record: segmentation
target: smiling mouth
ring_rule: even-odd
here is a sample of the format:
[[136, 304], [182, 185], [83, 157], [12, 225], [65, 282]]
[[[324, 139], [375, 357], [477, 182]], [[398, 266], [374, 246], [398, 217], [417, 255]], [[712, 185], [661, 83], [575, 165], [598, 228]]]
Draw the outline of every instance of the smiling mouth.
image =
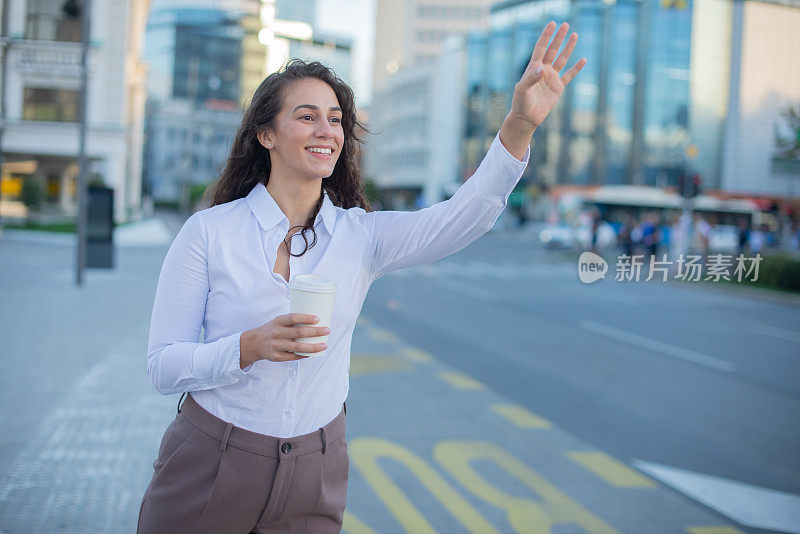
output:
[[314, 152], [308, 149], [305, 149], [309, 154], [317, 158], [321, 159], [328, 160], [332, 159], [332, 150], [330, 153], [326, 153]]

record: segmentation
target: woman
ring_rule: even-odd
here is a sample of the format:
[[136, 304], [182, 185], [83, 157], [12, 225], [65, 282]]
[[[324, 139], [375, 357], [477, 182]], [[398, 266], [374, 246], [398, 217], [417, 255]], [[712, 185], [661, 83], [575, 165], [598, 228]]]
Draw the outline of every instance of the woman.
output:
[[[261, 82], [244, 116], [225, 169], [213, 192], [211, 206], [192, 215], [177, 235], [164, 260], [155, 297], [148, 350], [148, 375], [161, 394], [189, 393], [163, 436], [151, 481], [144, 495], [139, 516], [138, 532], [211, 532], [215, 533], [340, 532], [345, 508], [349, 462], [344, 432], [351, 336], [370, 283], [389, 271], [433, 261], [456, 252], [487, 232], [498, 218], [527, 163], [532, 135], [558, 100], [564, 88], [585, 64], [584, 58], [560, 77], [578, 38], [573, 33], [562, 52], [556, 56], [569, 27], [563, 23], [549, 47], [556, 23], [550, 22], [540, 36], [527, 69], [515, 89], [510, 111], [477, 172], [448, 200], [415, 212], [368, 211], [357, 163], [358, 124], [352, 90], [323, 65], [296, 61]], [[288, 282], [292, 274], [321, 273], [338, 285], [330, 331], [315, 326], [314, 316], [289, 313]], [[294, 339], [328, 334], [329, 345], [299, 343]], [[205, 330], [204, 343], [198, 343], [201, 324]]]

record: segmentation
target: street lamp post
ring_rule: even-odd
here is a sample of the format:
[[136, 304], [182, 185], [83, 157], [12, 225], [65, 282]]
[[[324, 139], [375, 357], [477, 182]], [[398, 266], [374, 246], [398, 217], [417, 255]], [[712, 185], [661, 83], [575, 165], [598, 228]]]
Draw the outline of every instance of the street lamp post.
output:
[[83, 270], [86, 264], [87, 232], [87, 193], [86, 189], [87, 175], [86, 143], [87, 127], [88, 57], [90, 38], [90, 14], [91, 0], [82, 0], [83, 4], [81, 12], [82, 18], [82, 74], [80, 100], [79, 174], [77, 192], [78, 210], [76, 230], [78, 240], [76, 274], [76, 285], [81, 286], [83, 282]]

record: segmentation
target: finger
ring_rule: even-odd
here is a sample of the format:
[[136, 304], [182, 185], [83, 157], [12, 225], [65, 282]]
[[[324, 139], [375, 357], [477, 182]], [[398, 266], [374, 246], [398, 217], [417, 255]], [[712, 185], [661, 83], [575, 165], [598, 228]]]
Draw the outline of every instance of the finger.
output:
[[531, 70], [524, 73], [520, 81], [521, 85], [526, 88], [532, 87], [534, 85], [544, 76], [544, 71], [538, 72]]
[[583, 67], [587, 62], [587, 58], [583, 58], [580, 60], [561, 77], [562, 82], [564, 85], [566, 87]]
[[565, 22], [560, 26], [548, 48], [542, 61], [545, 64], [553, 62], [558, 52], [569, 29], [569, 25]]
[[568, 60], [576, 45], [578, 36], [577, 33], [572, 33], [569, 38], [565, 47], [553, 63], [553, 67], [556, 72], [560, 72], [563, 67], [567, 64]]
[[547, 45], [555, 29], [556, 25], [554, 21], [550, 21], [545, 27], [536, 44], [533, 51], [529, 66], [537, 62], [541, 62], [545, 54]]
[[312, 324], [317, 322], [317, 318], [314, 314], [291, 313], [279, 317], [278, 325], [286, 326], [290, 326], [296, 324]]
[[286, 329], [286, 337], [292, 339], [329, 335], [329, 329], [326, 327], [317, 327], [308, 326], [304, 327], [297, 327]]
[[277, 361], [292, 361], [301, 360], [309, 357], [310, 356], [298, 355], [290, 352], [283, 351], [279, 353], [280, 359]]
[[324, 351], [328, 347], [323, 343], [304, 343], [293, 341], [289, 341], [287, 351], [294, 353], [311, 353]]

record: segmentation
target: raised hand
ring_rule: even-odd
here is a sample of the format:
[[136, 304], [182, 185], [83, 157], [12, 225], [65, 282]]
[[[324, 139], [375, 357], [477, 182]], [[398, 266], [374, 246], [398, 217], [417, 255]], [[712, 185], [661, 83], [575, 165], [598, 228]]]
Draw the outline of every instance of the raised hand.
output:
[[581, 59], [562, 75], [558, 74], [567, 63], [579, 38], [576, 32], [571, 34], [564, 49], [556, 56], [570, 27], [565, 21], [559, 28], [552, 42], [550, 41], [557, 24], [551, 20], [545, 27], [534, 48], [531, 59], [519, 82], [515, 86], [511, 107], [510, 115], [535, 129], [542, 123], [561, 96], [565, 88], [587, 62], [586, 58]]
[[545, 27], [534, 48], [531, 59], [519, 82], [515, 86], [510, 110], [504, 121], [499, 134], [501, 141], [510, 153], [520, 160], [524, 157], [534, 132], [544, 120], [557, 102], [567, 85], [587, 63], [586, 57], [581, 59], [561, 76], [559, 72], [566, 64], [577, 42], [577, 33], [572, 33], [563, 51], [555, 57], [568, 31], [569, 25], [563, 22], [552, 43], [548, 44], [555, 28], [555, 22], [551, 21]]

